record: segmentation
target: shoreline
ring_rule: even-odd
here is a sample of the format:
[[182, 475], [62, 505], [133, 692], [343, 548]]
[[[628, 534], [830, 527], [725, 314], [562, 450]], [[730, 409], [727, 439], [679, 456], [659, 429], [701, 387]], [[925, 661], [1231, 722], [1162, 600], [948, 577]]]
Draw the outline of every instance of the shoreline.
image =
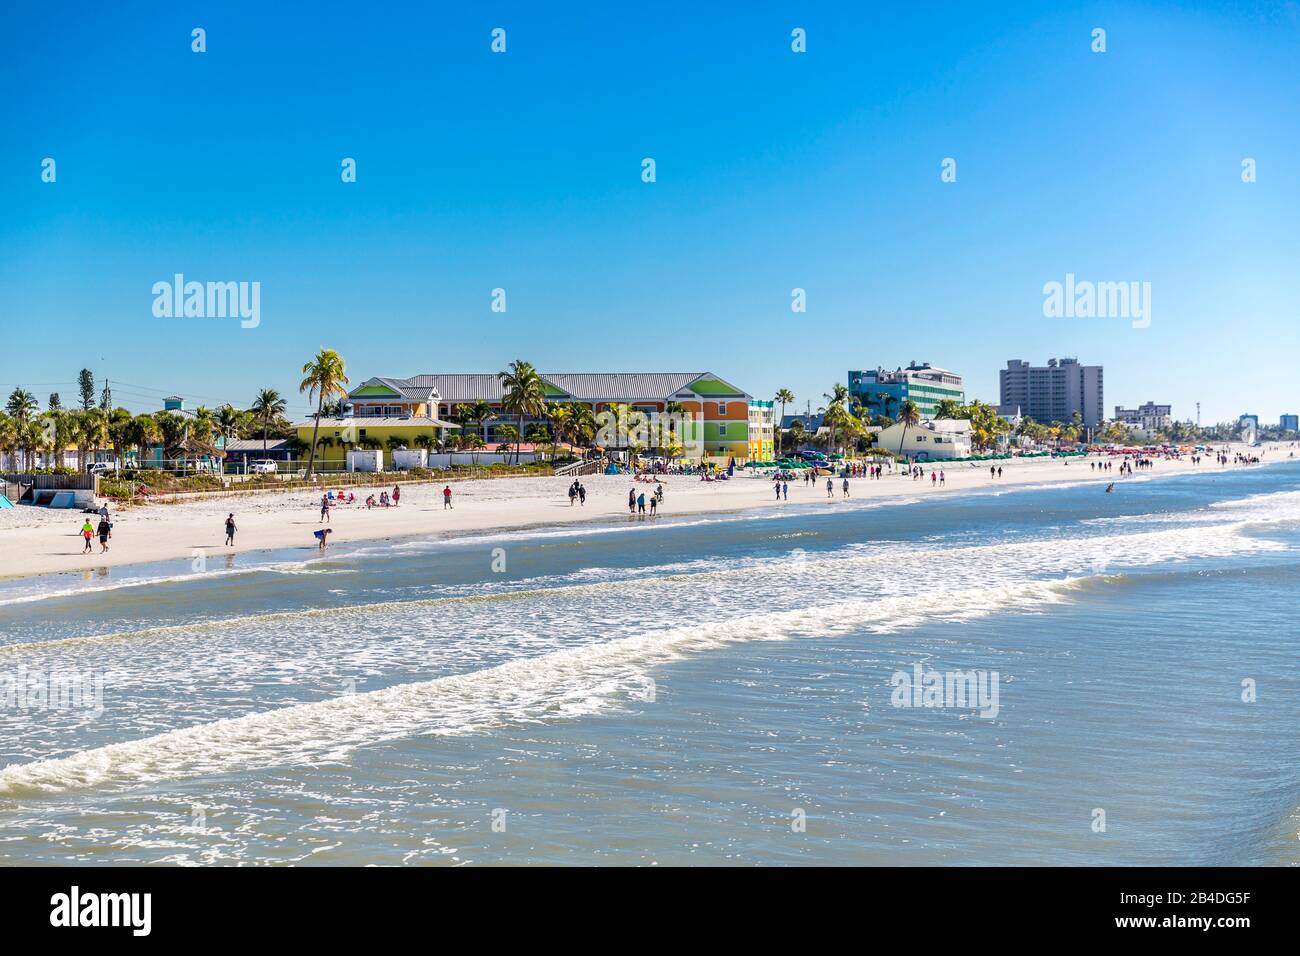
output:
[[[642, 525], [691, 515], [732, 514], [761, 510], [770, 514], [878, 500], [1036, 489], [1058, 485], [1115, 482], [1117, 493], [1126, 483], [1182, 475], [1224, 473], [1289, 460], [1268, 454], [1274, 445], [1254, 450], [1264, 455], [1260, 465], [1218, 464], [1212, 458], [1195, 467], [1189, 460], [1157, 460], [1151, 469], [1120, 477], [1116, 471], [1097, 473], [1088, 464], [1110, 456], [1001, 462], [1004, 477], [991, 479], [984, 467], [944, 466], [945, 484], [937, 487], [929, 476], [941, 463], [928, 464], [923, 481], [887, 474], [879, 480], [850, 478], [850, 498], [843, 498], [840, 478], [834, 479], [834, 497], [826, 497], [825, 478], [812, 485], [791, 484], [788, 500], [775, 501], [772, 481], [740, 475], [726, 482], [705, 483], [692, 476], [666, 476], [664, 507], [658, 517], [628, 518], [627, 492], [631, 487], [650, 496], [655, 484], [634, 482], [630, 476], [591, 475], [580, 479], [588, 491], [586, 506], [569, 505], [565, 492], [572, 479], [560, 477], [509, 477], [453, 484], [453, 509], [443, 509], [438, 483], [402, 483], [402, 504], [395, 508], [366, 510], [360, 503], [335, 508], [329, 526], [335, 529], [327, 556], [341, 546], [390, 540], [435, 539], [536, 530], [616, 518]], [[100, 554], [97, 538], [91, 554], [83, 554], [77, 531], [85, 517], [80, 511], [54, 512], [26, 507], [23, 524], [6, 529], [4, 518], [14, 511], [0, 512], [0, 567], [23, 567], [21, 572], [0, 574], [0, 583], [182, 560], [213, 559], [256, 552], [291, 551], [308, 558], [319, 553], [312, 534], [320, 526], [318, 492], [271, 492], [255, 501], [205, 500], [126, 509], [113, 513], [114, 535], [108, 554]], [[224, 519], [233, 510], [239, 528], [234, 549], [224, 547]]]

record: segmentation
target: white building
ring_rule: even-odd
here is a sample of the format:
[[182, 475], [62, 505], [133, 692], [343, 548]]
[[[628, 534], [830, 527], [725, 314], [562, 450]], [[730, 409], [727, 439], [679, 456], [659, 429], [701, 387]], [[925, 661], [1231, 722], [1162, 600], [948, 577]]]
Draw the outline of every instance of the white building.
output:
[[918, 460], [948, 460], [970, 456], [972, 448], [972, 430], [969, 420], [939, 419], [906, 426], [899, 422], [882, 429], [876, 435], [876, 445], [881, 449]]

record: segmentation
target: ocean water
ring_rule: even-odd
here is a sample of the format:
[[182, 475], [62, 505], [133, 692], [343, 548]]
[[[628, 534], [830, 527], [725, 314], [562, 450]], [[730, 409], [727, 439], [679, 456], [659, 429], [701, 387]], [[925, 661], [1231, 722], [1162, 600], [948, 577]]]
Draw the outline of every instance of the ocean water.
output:
[[[1218, 468], [1166, 479], [1138, 475], [1107, 496], [1099, 483], [880, 502], [817, 500], [781, 511], [671, 518], [607, 523], [455, 538], [339, 546], [323, 558], [301, 551], [256, 554], [0, 583], [0, 863], [145, 864], [1112, 864], [1292, 865], [1300, 861], [1300, 634], [1294, 609], [1300, 572], [1300, 462], [1253, 468]], [[903, 695], [895, 683], [915, 673], [982, 678], [997, 703]]]

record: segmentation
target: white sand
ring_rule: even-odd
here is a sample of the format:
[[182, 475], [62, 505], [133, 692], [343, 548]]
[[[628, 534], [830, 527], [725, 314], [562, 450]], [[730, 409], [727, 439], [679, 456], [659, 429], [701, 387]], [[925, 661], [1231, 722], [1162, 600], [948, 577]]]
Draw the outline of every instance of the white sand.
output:
[[[86, 516], [79, 511], [26, 507], [0, 510], [0, 578], [193, 557], [200, 551], [208, 555], [269, 549], [301, 548], [304, 555], [317, 551], [312, 532], [319, 528], [319, 492], [271, 492], [114, 509], [114, 529], [109, 554], [100, 554], [97, 538], [91, 555], [83, 555], [80, 529]], [[454, 510], [443, 510], [442, 483], [403, 484], [400, 507], [366, 510], [361, 503], [373, 489], [358, 489], [358, 503], [333, 510], [331, 545], [365, 540], [530, 526], [626, 516], [628, 489], [651, 491], [655, 485], [634, 483], [629, 477], [583, 476], [588, 495], [585, 507], [570, 506], [565, 492], [572, 479], [559, 477], [482, 479], [452, 483]], [[981, 489], [1085, 481], [1097, 483], [1099, 492], [1112, 479], [1120, 492], [1126, 479], [1119, 476], [1118, 459], [1112, 472], [1093, 472], [1084, 458], [1001, 461], [1003, 478], [990, 480], [988, 465], [960, 463], [944, 466], [945, 487], [932, 487], [928, 471], [924, 482], [887, 474], [882, 480], [850, 479], [854, 499], [894, 496], [929, 496]], [[782, 509], [794, 506], [841, 507], [841, 479], [835, 479], [835, 498], [827, 499], [824, 477], [814, 486], [791, 482], [788, 501], [775, 502], [771, 481], [738, 475], [729, 481], [706, 483], [695, 477], [673, 476], [664, 479], [666, 495], [662, 516], [761, 508]], [[1157, 460], [1154, 468], [1138, 472], [1138, 477], [1227, 470], [1240, 466], [1219, 466], [1210, 455], [1197, 467], [1188, 460]], [[238, 527], [235, 549], [224, 548], [224, 519], [233, 511]], [[1267, 448], [1262, 461], [1285, 459], [1288, 450]]]

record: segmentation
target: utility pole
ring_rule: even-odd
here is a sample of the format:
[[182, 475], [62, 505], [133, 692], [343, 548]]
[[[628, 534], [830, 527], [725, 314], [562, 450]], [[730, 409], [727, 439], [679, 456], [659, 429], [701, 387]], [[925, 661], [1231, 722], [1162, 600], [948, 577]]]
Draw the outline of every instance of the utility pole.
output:
[[1199, 429], [1201, 425], [1201, 404], [1198, 400], [1196, 403], [1196, 424]]

